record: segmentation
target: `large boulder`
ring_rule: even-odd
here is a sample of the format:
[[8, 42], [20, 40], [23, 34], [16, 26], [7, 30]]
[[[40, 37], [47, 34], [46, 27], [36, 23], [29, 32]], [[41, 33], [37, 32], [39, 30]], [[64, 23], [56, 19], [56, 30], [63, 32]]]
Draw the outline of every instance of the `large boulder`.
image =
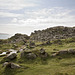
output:
[[36, 58], [36, 54], [32, 53], [33, 52], [28, 52], [22, 51], [21, 54], [21, 58], [33, 59]]
[[70, 49], [69, 48], [68, 53], [73, 54], [75, 54], [75, 49]]
[[46, 58], [48, 55], [48, 53], [44, 51], [46, 50], [42, 48], [40, 50], [40, 57], [42, 58]]
[[10, 59], [11, 60], [17, 57], [17, 54], [15, 53], [12, 53], [8, 54], [6, 58]]
[[9, 62], [5, 62], [4, 64], [3, 62], [3, 67], [14, 69], [22, 67], [17, 64]]
[[44, 54], [40, 54], [41, 59], [42, 58], [44, 58], [48, 57], [48, 53], [46, 51]]
[[11, 68], [13, 69], [18, 68], [22, 67], [18, 65], [19, 64], [11, 63]]
[[7, 64], [8, 66], [8, 62], [4, 62], [3, 65], [4, 68]]
[[68, 54], [68, 50], [62, 50], [56, 53], [59, 55]]
[[35, 59], [36, 57], [37, 56], [33, 53], [28, 53], [26, 56], [26, 58], [31, 59]]

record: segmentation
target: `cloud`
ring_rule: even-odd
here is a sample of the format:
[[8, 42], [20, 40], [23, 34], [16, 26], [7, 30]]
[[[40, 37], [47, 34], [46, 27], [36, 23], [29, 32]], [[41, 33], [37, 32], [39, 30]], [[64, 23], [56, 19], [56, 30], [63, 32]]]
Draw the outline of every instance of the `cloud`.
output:
[[43, 28], [44, 27], [48, 28], [46, 27], [57, 26], [61, 25], [68, 26], [74, 26], [75, 24], [75, 20], [74, 22], [75, 16], [75, 15], [73, 15], [70, 13], [74, 11], [72, 10], [65, 9], [61, 7], [55, 7], [53, 8], [46, 8], [37, 10], [25, 11], [24, 14], [19, 14], [7, 12], [0, 12], [0, 16], [3, 17], [8, 17], [12, 18], [11, 22], [9, 23], [8, 21], [7, 25], [22, 26], [29, 26], [32, 27], [30, 26], [34, 27], [32, 26]]
[[12, 18], [11, 19], [10, 21], [8, 20], [8, 23], [5, 24], [3, 21], [3, 24], [0, 24], [0, 32], [5, 32], [13, 34], [15, 33], [22, 32], [20, 33], [25, 33], [29, 34], [35, 30], [44, 29], [49, 28], [47, 27], [60, 26], [75, 26], [75, 22], [74, 18], [75, 20], [75, 15], [74, 14], [70, 14], [74, 11], [72, 10], [65, 9], [63, 8], [56, 7], [54, 8], [46, 8], [37, 10], [25, 11], [24, 14], [19, 14], [7, 12], [0, 12], [0, 17], [2, 17], [8, 19], [8, 17]]
[[74, 22], [75, 15], [73, 15], [69, 14], [73, 11], [71, 10], [66, 9], [62, 8], [57, 7], [48, 9], [47, 8], [35, 11], [27, 11], [29, 12], [26, 11], [24, 15], [26, 16], [24, 17], [28, 17], [26, 19], [22, 18], [24, 19], [19, 19], [17, 20], [17, 24], [23, 26], [41, 26], [39, 27], [44, 26], [56, 26], [61, 25], [68, 26], [72, 25], [71, 26], [75, 25], [75, 20]]
[[16, 17], [22, 17], [22, 14], [19, 14], [7, 12], [0, 12], [0, 17], [11, 17], [9, 18]]
[[32, 2], [29, 0], [0, 0], [0, 9], [4, 10], [2, 9], [14, 10], [18, 10], [22, 9], [26, 7], [33, 7], [38, 5], [32, 1]]
[[16, 23], [18, 21], [17, 18], [13, 18], [12, 23]]

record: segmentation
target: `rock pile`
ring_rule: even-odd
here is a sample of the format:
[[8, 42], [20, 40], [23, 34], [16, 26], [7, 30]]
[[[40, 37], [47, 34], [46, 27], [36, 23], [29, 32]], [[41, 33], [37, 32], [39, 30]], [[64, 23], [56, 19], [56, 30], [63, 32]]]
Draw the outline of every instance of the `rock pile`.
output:
[[75, 49], [70, 49], [66, 50], [62, 50], [57, 52], [51, 55], [54, 57], [55, 56], [62, 55], [71, 54], [75, 54]]
[[60, 26], [56, 27], [48, 28], [47, 29], [40, 31], [41, 30], [37, 31], [34, 31], [34, 33], [31, 33], [30, 39], [36, 41], [45, 41], [50, 40], [61, 39], [65, 39], [71, 37], [75, 37], [75, 28], [73, 27], [67, 27]]
[[27, 41], [30, 37], [24, 34], [20, 34], [18, 33], [16, 34], [10, 38], [8, 40], [9, 43], [15, 43], [22, 42], [26, 43], [26, 39]]

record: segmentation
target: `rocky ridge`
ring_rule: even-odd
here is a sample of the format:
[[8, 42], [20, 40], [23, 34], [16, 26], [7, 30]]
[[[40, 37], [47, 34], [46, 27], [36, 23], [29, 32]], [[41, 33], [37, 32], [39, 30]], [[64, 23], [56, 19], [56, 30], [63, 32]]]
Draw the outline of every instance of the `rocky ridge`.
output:
[[71, 37], [75, 37], [75, 27], [66, 27], [62, 26], [58, 26], [56, 27], [48, 28], [44, 30], [40, 31], [41, 30], [35, 31], [32, 33], [31, 32], [30, 38], [31, 40], [38, 41], [45, 41], [59, 39], [65, 39]]

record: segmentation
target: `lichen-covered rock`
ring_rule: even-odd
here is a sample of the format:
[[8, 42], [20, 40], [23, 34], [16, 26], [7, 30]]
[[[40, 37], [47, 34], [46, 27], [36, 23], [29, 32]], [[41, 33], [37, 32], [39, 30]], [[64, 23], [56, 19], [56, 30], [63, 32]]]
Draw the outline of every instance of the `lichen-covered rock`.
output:
[[33, 53], [28, 53], [26, 56], [26, 58], [31, 59], [35, 59], [37, 56]]
[[62, 50], [56, 53], [59, 55], [68, 54], [68, 50]]
[[25, 45], [26, 41], [26, 39], [27, 41], [30, 37], [24, 34], [20, 34], [18, 33], [16, 34], [10, 38], [9, 38], [8, 42], [11, 43], [16, 43], [23, 42]]
[[5, 62], [4, 64], [3, 62], [3, 67], [14, 69], [22, 67], [21, 66], [17, 64], [9, 62]]
[[44, 54], [40, 54], [41, 59], [42, 58], [44, 58], [48, 57], [48, 53], [46, 51]]
[[70, 49], [69, 48], [68, 53], [73, 54], [75, 54], [75, 49]]
[[4, 68], [7, 64], [8, 66], [8, 62], [4, 62], [3, 65]]
[[11, 60], [17, 57], [17, 54], [15, 53], [11, 53], [9, 54], [8, 54], [6, 58]]
[[21, 58], [33, 59], [37, 58], [36, 57], [36, 54], [32, 53], [33, 52], [28, 52], [22, 51], [21, 54]]
[[18, 65], [19, 64], [11, 63], [11, 68], [13, 69], [18, 68], [22, 67]]
[[40, 57], [42, 58], [46, 58], [48, 55], [48, 53], [44, 51], [46, 50], [42, 48], [40, 50]]

